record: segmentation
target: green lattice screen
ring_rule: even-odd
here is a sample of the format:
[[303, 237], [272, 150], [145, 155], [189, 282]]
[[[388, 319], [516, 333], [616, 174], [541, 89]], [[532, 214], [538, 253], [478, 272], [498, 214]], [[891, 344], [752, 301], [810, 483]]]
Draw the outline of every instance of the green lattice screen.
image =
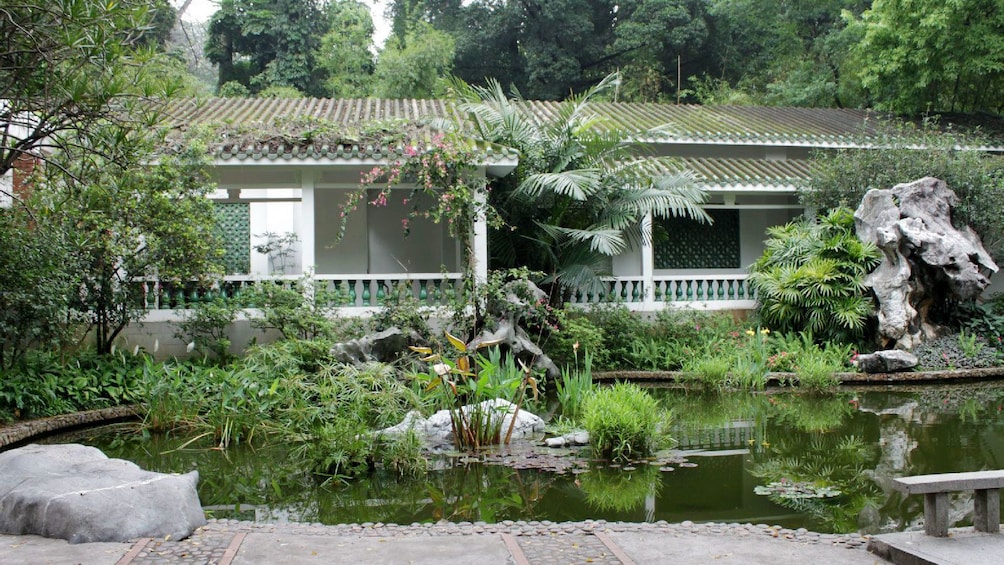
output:
[[711, 225], [684, 218], [673, 218], [662, 220], [661, 225], [668, 237], [658, 239], [655, 245], [655, 268], [664, 269], [740, 268], [740, 237], [739, 212], [735, 210], [706, 210], [714, 221]]
[[225, 253], [222, 261], [227, 274], [245, 274], [250, 272], [250, 209], [248, 203], [216, 203], [218, 228], [224, 245]]

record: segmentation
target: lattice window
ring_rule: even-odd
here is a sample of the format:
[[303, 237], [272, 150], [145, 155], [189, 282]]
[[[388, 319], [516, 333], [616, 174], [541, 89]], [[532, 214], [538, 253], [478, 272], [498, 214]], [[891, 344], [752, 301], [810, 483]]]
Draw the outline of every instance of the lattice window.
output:
[[216, 203], [217, 219], [217, 226], [225, 251], [222, 261], [227, 274], [245, 274], [250, 272], [250, 205], [246, 203]]
[[655, 246], [655, 269], [687, 269], [740, 268], [740, 235], [739, 210], [707, 210], [714, 221], [711, 225], [684, 218], [671, 218], [662, 220], [661, 225], [666, 237], [657, 239]]

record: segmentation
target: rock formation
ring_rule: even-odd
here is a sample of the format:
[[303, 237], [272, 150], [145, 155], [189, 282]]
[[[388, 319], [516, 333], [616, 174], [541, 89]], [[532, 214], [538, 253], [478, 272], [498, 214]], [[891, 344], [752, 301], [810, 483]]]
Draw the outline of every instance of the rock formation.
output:
[[[478, 411], [491, 413], [497, 418], [501, 418], [500, 426], [504, 437], [509, 429], [514, 413], [517, 419], [512, 427], [513, 431], [510, 439], [529, 439], [543, 436], [545, 424], [542, 418], [522, 409], [516, 414], [516, 405], [503, 399], [485, 400], [477, 407]], [[453, 437], [452, 421], [450, 411], [445, 409], [437, 412], [427, 419], [422, 418], [421, 414], [415, 411], [409, 412], [402, 422], [392, 427], [381, 430], [379, 434], [398, 435], [412, 430], [424, 437], [426, 441], [434, 443], [448, 441]], [[469, 414], [476, 408], [471, 405], [466, 405], [461, 408], [465, 414]]]
[[520, 324], [523, 315], [534, 306], [531, 302], [540, 303], [546, 300], [547, 295], [532, 282], [524, 280], [516, 280], [508, 283], [504, 288], [504, 300], [489, 304], [486, 318], [494, 319], [497, 324], [493, 331], [485, 330], [470, 343], [468, 347], [475, 348], [479, 343], [498, 341], [502, 350], [510, 352], [513, 356], [535, 370], [543, 370], [551, 381], [561, 377], [561, 372], [555, 363], [540, 348]]
[[47, 537], [67, 539], [70, 543], [91, 542], [122, 542], [145, 537], [176, 540], [185, 538], [206, 522], [196, 490], [198, 479], [197, 470], [183, 475], [157, 473], [143, 470], [130, 461], [110, 459], [98, 449], [77, 444], [47, 445], [32, 445], [0, 453], [0, 532], [11, 534], [35, 534]]
[[939, 179], [927, 177], [910, 183], [896, 185], [891, 189], [872, 189], [865, 196], [855, 213], [856, 232], [861, 240], [874, 243], [882, 253], [881, 263], [867, 277], [865, 282], [874, 292], [879, 304], [879, 333], [884, 347], [908, 350], [923, 341], [937, 336], [939, 327], [931, 318], [933, 308], [947, 298], [966, 300], [978, 296], [989, 283], [989, 277], [999, 269], [983, 247], [978, 235], [969, 227], [956, 228], [952, 222], [952, 210], [958, 201], [957, 196]]

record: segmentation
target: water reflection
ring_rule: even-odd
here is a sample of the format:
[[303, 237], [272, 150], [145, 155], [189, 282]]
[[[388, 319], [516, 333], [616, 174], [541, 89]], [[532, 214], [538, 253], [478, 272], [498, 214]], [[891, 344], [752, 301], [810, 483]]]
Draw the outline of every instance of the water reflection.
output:
[[[545, 520], [706, 521], [769, 523], [825, 531], [893, 531], [915, 524], [923, 515], [921, 497], [904, 497], [889, 487], [893, 478], [905, 475], [1004, 468], [1004, 385], [990, 383], [916, 388], [860, 389], [822, 396], [785, 392], [713, 395], [677, 389], [658, 389], [659, 398], [673, 410], [678, 447], [696, 467], [640, 465], [631, 470], [594, 466], [588, 473], [564, 475], [469, 462], [416, 479], [402, 479], [380, 473], [344, 485], [309, 475], [281, 447], [221, 451], [177, 438], [144, 435], [128, 425], [101, 428], [54, 440], [86, 443], [103, 449], [109, 456], [129, 459], [148, 469], [167, 472], [200, 471], [200, 499], [216, 516], [258, 520], [332, 523], [462, 521]], [[973, 505], [964, 498], [954, 507], [958, 518]]]

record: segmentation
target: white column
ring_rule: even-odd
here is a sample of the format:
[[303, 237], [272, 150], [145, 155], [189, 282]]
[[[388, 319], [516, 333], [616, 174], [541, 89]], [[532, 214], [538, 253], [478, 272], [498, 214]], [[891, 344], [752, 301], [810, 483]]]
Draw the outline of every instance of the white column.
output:
[[306, 169], [302, 171], [301, 186], [301, 202], [299, 224], [301, 247], [301, 266], [304, 274], [313, 273], [316, 263], [315, 208], [315, 200], [314, 196], [315, 184], [315, 174], [313, 170]]
[[[474, 195], [477, 211], [474, 221], [472, 239], [474, 264], [472, 269], [475, 279], [475, 286], [481, 286], [487, 282], [488, 268], [488, 228], [485, 215], [482, 210], [487, 204], [486, 194], [482, 191], [478, 191]], [[480, 171], [483, 176], [485, 173], [483, 166]]]
[[642, 220], [641, 224], [642, 236], [642, 271], [644, 294], [643, 302], [646, 310], [655, 310], [654, 277], [654, 253], [652, 229], [652, 216], [649, 212]]

